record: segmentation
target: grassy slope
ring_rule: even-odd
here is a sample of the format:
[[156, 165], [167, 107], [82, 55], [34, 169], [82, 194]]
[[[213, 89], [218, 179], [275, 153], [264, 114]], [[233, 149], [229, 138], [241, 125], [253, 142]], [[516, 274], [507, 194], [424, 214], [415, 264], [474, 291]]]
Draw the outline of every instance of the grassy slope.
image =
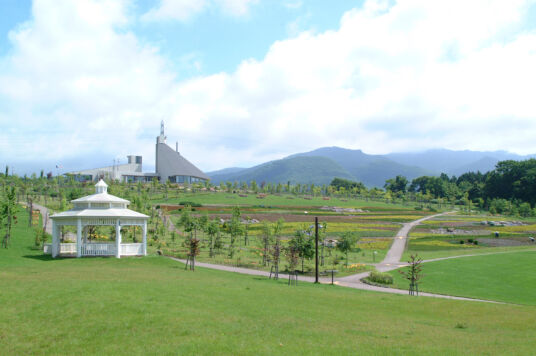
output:
[[457, 354], [530, 354], [536, 346], [534, 337], [536, 308], [528, 306], [498, 305], [390, 295], [302, 283], [297, 287], [289, 287], [282, 281], [276, 282], [262, 278], [201, 269], [194, 272], [186, 272], [179, 263], [160, 257], [114, 259], [108, 258], [64, 259], [52, 260], [31, 249], [32, 234], [25, 232], [22, 216], [12, 246], [9, 250], [0, 250], [0, 279], [2, 286], [0, 297], [0, 342], [3, 354], [28, 354], [33, 353], [56, 354], [90, 353], [109, 354], [185, 353], [200, 354]]
[[[425, 276], [419, 286], [420, 290], [444, 294], [461, 296], [523, 304], [536, 305], [536, 251], [532, 250], [461, 258], [444, 260], [423, 264], [423, 272]], [[391, 272], [395, 279], [395, 286], [407, 289], [408, 283], [396, 270]]]

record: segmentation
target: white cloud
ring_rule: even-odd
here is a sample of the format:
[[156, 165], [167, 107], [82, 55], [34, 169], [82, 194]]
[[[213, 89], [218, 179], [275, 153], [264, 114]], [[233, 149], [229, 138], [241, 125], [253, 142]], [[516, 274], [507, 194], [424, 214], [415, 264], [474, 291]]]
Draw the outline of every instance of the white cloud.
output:
[[236, 17], [248, 15], [250, 7], [258, 2], [258, 0], [161, 0], [160, 5], [152, 9], [142, 16], [142, 20], [147, 21], [176, 20], [183, 22], [190, 20], [194, 16], [199, 14], [212, 8], [217, 8], [224, 14]]
[[[536, 153], [536, 111], [532, 98], [536, 84], [536, 32], [522, 26], [529, 1], [486, 1], [482, 0], [438, 2], [407, 0], [388, 6], [383, 2], [367, 1], [363, 8], [350, 11], [343, 16], [339, 30], [315, 34], [303, 31], [294, 38], [275, 42], [262, 60], [246, 59], [231, 73], [221, 73], [178, 82], [157, 49], [141, 44], [134, 35], [123, 28], [128, 21], [124, 3], [111, 2], [38, 0], [34, 7], [34, 19], [11, 34], [13, 49], [0, 72], [0, 101], [10, 102], [9, 111], [0, 112], [0, 126], [10, 128], [8, 136], [0, 137], [0, 152], [8, 156], [35, 157], [37, 151], [48, 157], [71, 157], [89, 152], [123, 155], [134, 153], [144, 154], [146, 163], [152, 162], [153, 142], [161, 119], [165, 119], [170, 142], [179, 137], [181, 153], [207, 170], [237, 165], [243, 166], [322, 146], [338, 145], [376, 153], [437, 147], [489, 150], [502, 149], [523, 153]], [[96, 19], [88, 15], [91, 11], [105, 15]], [[24, 125], [14, 124], [14, 120], [24, 120]]]
[[216, 4], [220, 7], [223, 12], [233, 16], [243, 16], [248, 14], [250, 7], [258, 3], [258, 0], [214, 0]]
[[208, 1], [204, 0], [162, 0], [159, 6], [150, 10], [142, 16], [142, 20], [148, 21], [171, 20], [178, 20], [183, 22], [188, 20], [192, 17], [205, 10], [208, 5]]
[[[16, 157], [20, 160], [64, 158], [102, 150], [110, 153], [113, 149], [119, 155], [127, 154], [125, 142], [134, 142], [137, 135], [153, 121], [163, 94], [173, 85], [173, 76], [166, 70], [167, 64], [155, 49], [141, 44], [131, 32], [116, 29], [124, 25], [126, 20], [124, 4], [117, 1], [105, 1], [35, 0], [33, 7], [33, 20], [9, 34], [13, 47], [10, 56], [4, 59], [5, 66], [0, 71], [0, 100], [4, 99], [6, 103], [4, 107], [6, 120], [2, 119], [1, 126], [14, 128], [1, 150], [6, 157]], [[130, 149], [138, 149], [137, 145], [131, 145]]]

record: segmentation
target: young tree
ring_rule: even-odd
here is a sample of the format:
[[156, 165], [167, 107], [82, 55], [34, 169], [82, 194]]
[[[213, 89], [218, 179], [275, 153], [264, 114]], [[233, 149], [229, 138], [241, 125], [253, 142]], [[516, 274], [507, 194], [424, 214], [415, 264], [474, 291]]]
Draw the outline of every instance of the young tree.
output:
[[189, 233], [189, 237], [191, 240], [192, 236], [192, 233], [194, 229], [195, 222], [191, 215], [191, 207], [188, 205], [183, 208], [181, 215], [179, 219], [179, 225], [182, 226], [184, 231]]
[[216, 243], [216, 237], [219, 236], [220, 232], [220, 225], [218, 221], [214, 220], [213, 220], [208, 223], [207, 228], [207, 233], [209, 237], [210, 248], [209, 253], [209, 257], [214, 257], [214, 250]]
[[398, 270], [404, 277], [406, 279], [410, 282], [409, 291], [410, 295], [418, 294], [418, 281], [423, 277], [422, 272], [422, 259], [417, 256], [419, 255], [411, 255], [409, 261], [409, 268], [405, 270]]
[[240, 218], [241, 215], [240, 208], [237, 206], [233, 208], [231, 220], [227, 225], [227, 229], [231, 239], [229, 247], [229, 257], [233, 259], [234, 253], [235, 243], [236, 239], [242, 235], [244, 231]]
[[296, 269], [297, 265], [298, 265], [299, 253], [300, 252], [296, 245], [292, 244], [289, 244], [285, 250], [285, 254], [288, 264], [288, 269], [289, 273], [293, 273]]
[[8, 248], [10, 242], [12, 226], [17, 223], [17, 219], [16, 214], [17, 210], [17, 205], [16, 196], [17, 192], [15, 187], [4, 186], [4, 196], [2, 201], [0, 201], [0, 228], [5, 228], [5, 234], [2, 241], [2, 247]]
[[186, 246], [188, 250], [188, 260], [186, 264], [185, 268], [187, 269], [188, 265], [188, 261], [190, 262], [190, 268], [193, 272], [195, 269], [195, 260], [196, 256], [198, 256], [200, 252], [200, 240], [196, 238], [191, 238], [193, 239], [189, 239], [186, 243]]
[[262, 231], [261, 236], [261, 240], [263, 252], [263, 265], [266, 266], [267, 262], [267, 258], [271, 241], [273, 234], [271, 225], [267, 221], [263, 221], [261, 231]]
[[345, 232], [338, 241], [337, 244], [337, 249], [346, 255], [346, 266], [348, 266], [348, 254], [353, 248], [358, 239], [356, 235], [352, 232]]
[[206, 212], [200, 216], [197, 220], [197, 224], [199, 229], [205, 234], [207, 233], [208, 226], [209, 220], [208, 212]]
[[302, 263], [302, 274], [304, 271], [304, 260], [314, 257], [314, 252], [315, 252], [313, 239], [310, 235], [310, 231], [302, 229], [296, 231], [294, 237], [290, 240], [288, 244], [289, 248], [292, 248], [297, 250]]
[[250, 225], [252, 220], [251, 217], [247, 216], [246, 219], [244, 226], [245, 227], [244, 234], [244, 245], [246, 246], [248, 245], [249, 229], [249, 225]]

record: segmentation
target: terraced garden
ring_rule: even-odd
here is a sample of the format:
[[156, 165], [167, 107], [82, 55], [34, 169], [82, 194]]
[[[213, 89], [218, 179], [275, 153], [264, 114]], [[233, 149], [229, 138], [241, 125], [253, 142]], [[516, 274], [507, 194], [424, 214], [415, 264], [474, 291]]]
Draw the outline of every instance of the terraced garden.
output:
[[[231, 259], [227, 250], [231, 243], [229, 234], [222, 231], [221, 238], [221, 246], [211, 258], [210, 253], [210, 240], [201, 229], [195, 235], [202, 240], [201, 252], [197, 259], [202, 262], [206, 262], [259, 269], [270, 270], [271, 263], [263, 263], [263, 227], [265, 222], [273, 224], [279, 220], [285, 221], [279, 234], [282, 251], [287, 246], [290, 239], [299, 231], [312, 231], [315, 216], [319, 216], [321, 239], [325, 244], [320, 246], [320, 256], [321, 271], [335, 269], [339, 271], [339, 277], [372, 269], [368, 264], [382, 261], [392, 242], [392, 238], [401, 227], [403, 222], [412, 221], [431, 213], [408, 208], [396, 207], [380, 207], [366, 206], [364, 201], [353, 201], [354, 205], [346, 209], [323, 206], [242, 206], [240, 209], [242, 222], [247, 226], [247, 240], [244, 235], [237, 243], [238, 248]], [[186, 250], [181, 244], [180, 239], [188, 235], [181, 226], [181, 214], [184, 207], [167, 205], [162, 207], [179, 231], [175, 242], [168, 236], [152, 244], [167, 255], [186, 258]], [[230, 221], [233, 205], [205, 205], [196, 208], [191, 214], [197, 217], [205, 215], [207, 219], [223, 222]], [[350, 232], [360, 239], [348, 254], [348, 268], [346, 264], [346, 256], [335, 248], [336, 242], [344, 234]], [[311, 274], [315, 263], [311, 257], [303, 260], [303, 274]], [[280, 268], [281, 272], [289, 269], [282, 253]]]

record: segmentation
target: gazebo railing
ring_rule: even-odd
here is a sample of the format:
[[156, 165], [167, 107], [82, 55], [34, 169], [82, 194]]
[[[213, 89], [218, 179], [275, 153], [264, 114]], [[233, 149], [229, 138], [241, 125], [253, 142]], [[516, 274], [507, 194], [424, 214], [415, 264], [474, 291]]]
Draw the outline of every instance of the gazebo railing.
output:
[[114, 243], [96, 243], [90, 242], [92, 243], [83, 243], [81, 247], [81, 256], [112, 256], [116, 254], [116, 247]]
[[[83, 243], [81, 247], [81, 256], [114, 256], [116, 253], [116, 245], [113, 243], [89, 242], [87, 243]], [[138, 256], [144, 254], [143, 247], [143, 243], [126, 243], [120, 245], [120, 256]], [[60, 243], [60, 255], [69, 255], [76, 254], [76, 243]], [[52, 254], [52, 244], [48, 243], [44, 245], [43, 250], [44, 254]]]
[[[60, 243], [60, 254], [76, 254], [76, 243]], [[52, 252], [52, 244], [48, 243], [43, 245], [44, 254], [51, 254]]]
[[143, 255], [143, 244], [141, 243], [128, 243], [126, 244], [121, 244], [120, 247], [120, 252], [122, 256], [130, 256]]

